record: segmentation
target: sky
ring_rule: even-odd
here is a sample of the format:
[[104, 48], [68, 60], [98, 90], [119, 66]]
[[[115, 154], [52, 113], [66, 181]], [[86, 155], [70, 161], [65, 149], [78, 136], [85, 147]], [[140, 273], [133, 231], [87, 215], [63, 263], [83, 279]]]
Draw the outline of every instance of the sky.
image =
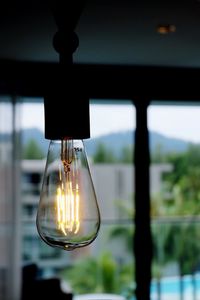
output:
[[[95, 105], [90, 105], [90, 125], [91, 137], [96, 137], [104, 134], [126, 130], [133, 129], [135, 124], [135, 111], [131, 104], [127, 102], [127, 105], [110, 105], [106, 104], [102, 105], [99, 104]], [[26, 104], [22, 106], [21, 117], [21, 127], [37, 127], [43, 131], [44, 129], [44, 110], [42, 104]]]
[[[148, 125], [149, 129], [158, 132], [167, 136], [194, 142], [200, 142], [200, 107], [196, 106], [189, 106], [151, 105], [148, 109]], [[91, 137], [95, 137], [113, 132], [135, 129], [135, 109], [129, 101], [125, 105], [121, 104], [116, 105], [104, 104], [90, 105], [90, 117]], [[43, 115], [44, 117], [43, 104], [26, 104], [22, 106], [21, 117], [21, 127], [37, 127], [42, 130], [44, 130], [44, 122]]]

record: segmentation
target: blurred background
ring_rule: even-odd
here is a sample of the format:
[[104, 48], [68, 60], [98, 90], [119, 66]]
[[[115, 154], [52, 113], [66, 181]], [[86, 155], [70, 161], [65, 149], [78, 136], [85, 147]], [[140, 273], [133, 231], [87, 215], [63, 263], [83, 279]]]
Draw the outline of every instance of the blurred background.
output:
[[[136, 142], [136, 132], [140, 118], [147, 123], [150, 157], [149, 177], [150, 221], [153, 249], [151, 268], [150, 300], [200, 300], [200, 125], [200, 95], [199, 91], [200, 43], [198, 38], [200, 27], [200, 1], [194, 1], [130, 1], [88, 1], [76, 29], [81, 44], [74, 55], [74, 61], [85, 83], [90, 86], [90, 113], [91, 139], [84, 140], [101, 215], [101, 226], [99, 235], [93, 243], [85, 248], [68, 252], [47, 246], [39, 237], [35, 222], [49, 142], [44, 137], [43, 83], [48, 81], [58, 62], [58, 56], [52, 46], [52, 38], [56, 31], [54, 20], [47, 2], [33, 1], [27, 2], [22, 1], [7, 1], [0, 9], [0, 193], [0, 300], [24, 300], [23, 293], [29, 279], [45, 282], [55, 278], [59, 284], [58, 290], [66, 300], [67, 294], [72, 293], [76, 300], [82, 295], [91, 294], [105, 294], [120, 295], [127, 300], [134, 300], [137, 296], [135, 292], [138, 281], [136, 277], [136, 263], [139, 259], [135, 255], [134, 248], [136, 204], [144, 205], [144, 216], [147, 211], [148, 197], [139, 199], [136, 196], [135, 150]], [[141, 149], [138, 160], [137, 168], [143, 168], [147, 154], [146, 149]], [[142, 259], [149, 255], [151, 249], [142, 247], [141, 252]], [[140, 107], [146, 110], [146, 115], [140, 116]], [[144, 189], [148, 189], [147, 181], [144, 173]], [[140, 220], [146, 222], [145, 218], [140, 210]], [[139, 184], [141, 189], [143, 182], [142, 175]], [[63, 99], [66, 106], [69, 99]]]

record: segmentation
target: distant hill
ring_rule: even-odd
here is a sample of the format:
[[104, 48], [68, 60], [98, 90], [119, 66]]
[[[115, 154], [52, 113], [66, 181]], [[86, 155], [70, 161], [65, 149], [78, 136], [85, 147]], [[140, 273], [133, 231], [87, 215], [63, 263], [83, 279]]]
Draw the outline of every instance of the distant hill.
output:
[[[128, 131], [129, 132], [116, 133], [105, 135], [97, 138], [89, 139], [85, 140], [86, 152], [87, 150], [88, 155], [92, 156], [96, 150], [97, 147], [99, 143], [103, 143], [107, 147], [112, 150], [117, 154], [119, 153], [122, 148], [122, 147], [133, 144], [133, 135], [131, 131], [130, 132]], [[48, 150], [49, 140], [44, 139], [44, 135], [39, 129], [35, 128], [29, 128], [27, 129], [22, 130], [22, 144], [25, 145], [27, 144], [29, 140], [34, 139], [46, 154]]]
[[26, 128], [28, 129], [23, 129], [21, 135], [22, 141], [22, 145], [24, 146], [30, 141], [28, 140], [34, 139], [38, 144], [40, 146], [44, 153], [47, 153], [49, 144], [49, 140], [46, 140], [44, 137], [44, 133], [42, 131], [37, 128]]
[[186, 151], [186, 150], [190, 144], [192, 144], [191, 142], [180, 139], [174, 138], [169, 137], [158, 133], [153, 131], [150, 131], [149, 140], [150, 144], [150, 148], [152, 152], [159, 146], [162, 148], [163, 152], [182, 152]]
[[[122, 131], [124, 132], [119, 132], [100, 136], [96, 138], [92, 138], [85, 141], [86, 148], [88, 155], [92, 156], [96, 150], [96, 149], [101, 142], [108, 148], [112, 150], [114, 154], [118, 156], [122, 148], [126, 146], [131, 146], [134, 142], [134, 132], [130, 131]], [[181, 152], [185, 151], [190, 143], [189, 141], [185, 141], [180, 139], [171, 138], [153, 131], [150, 131], [150, 150], [154, 152], [156, 148], [160, 147], [161, 150], [165, 152]], [[49, 140], [44, 139], [44, 135], [38, 128], [30, 128], [22, 130], [22, 145], [26, 145], [30, 139], [34, 139], [46, 154], [48, 150]], [[8, 141], [8, 136], [9, 135], [5, 134], [0, 136], [0, 141]]]
[[[135, 143], [134, 142], [134, 132], [130, 131], [126, 131], [122, 132], [114, 133], [110, 134], [101, 136], [97, 138], [87, 140], [86, 142], [87, 150], [88, 154], [91, 155], [95, 152], [97, 146], [101, 143], [105, 144], [106, 147], [110, 149], [118, 156], [120, 152], [120, 148], [121, 149], [126, 146], [130, 146]], [[153, 131], [151, 131], [149, 137], [150, 146], [150, 150], [152, 153], [159, 147], [164, 153], [171, 152], [184, 152], [187, 148], [189, 144], [192, 144], [188, 141], [186, 141], [179, 139], [171, 138]]]
[[118, 156], [122, 148], [126, 146], [130, 146], [133, 145], [134, 139], [133, 132], [131, 131], [124, 131], [126, 132], [111, 133], [113, 134], [103, 135], [101, 136], [96, 138], [92, 138], [87, 140], [85, 140], [86, 149], [89, 156], [92, 156], [95, 152], [98, 145], [102, 143], [103, 144], [107, 147], [105, 148], [111, 149], [114, 155]]

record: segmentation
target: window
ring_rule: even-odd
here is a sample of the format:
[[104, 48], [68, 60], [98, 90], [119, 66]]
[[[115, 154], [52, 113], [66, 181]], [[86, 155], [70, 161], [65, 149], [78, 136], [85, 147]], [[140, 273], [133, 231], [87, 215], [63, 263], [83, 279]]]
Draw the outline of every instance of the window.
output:
[[90, 106], [91, 139], [85, 141], [85, 144], [101, 214], [101, 228], [97, 239], [88, 247], [69, 252], [49, 247], [42, 241], [38, 242], [38, 233], [33, 229], [35, 225], [35, 217], [39, 199], [38, 191], [44, 170], [44, 156], [33, 158], [33, 153], [27, 151], [29, 144], [34, 142], [34, 149], [40, 149], [39, 154], [46, 151], [48, 141], [41, 143], [44, 139], [42, 125], [44, 121], [40, 112], [44, 109], [42, 104], [22, 104], [22, 112], [38, 109], [36, 115], [41, 117], [31, 123], [30, 114], [26, 122], [25, 116], [22, 115], [23, 127], [22, 136], [23, 146], [22, 153], [26, 154], [26, 159], [22, 161], [22, 181], [23, 187], [22, 194], [23, 218], [22, 249], [25, 249], [23, 254], [22, 263], [31, 260], [37, 264], [43, 276], [50, 274], [59, 275], [72, 289], [74, 293], [92, 293], [96, 291], [128, 294], [133, 293], [134, 281], [134, 262], [132, 250], [133, 220], [133, 199], [134, 193], [133, 184], [134, 180], [133, 159], [133, 131], [135, 126], [134, 121], [134, 107], [130, 100], [119, 103], [112, 101], [98, 101], [92, 100]]
[[[117, 281], [121, 278], [120, 291], [128, 299], [132, 297], [135, 290], [140, 299], [148, 299], [149, 293], [151, 253], [150, 248], [151, 237], [150, 233], [148, 173], [149, 154], [148, 149], [148, 137], [146, 125], [146, 108], [152, 94], [159, 95], [158, 84], [165, 100], [167, 94], [177, 96], [173, 103], [182, 96], [190, 95], [196, 99], [199, 92], [197, 73], [192, 71], [188, 73], [184, 70], [165, 69], [132, 67], [102, 67], [92, 66], [92, 71], [95, 71], [95, 83], [92, 87], [91, 95], [114, 98], [115, 96], [134, 99], [136, 110], [136, 131], [134, 144], [135, 164], [133, 169], [132, 158], [133, 149], [124, 149], [123, 158], [116, 156], [114, 144], [109, 135], [108, 141], [113, 144], [111, 151], [100, 143], [98, 149], [90, 160], [101, 211], [104, 206], [104, 200], [108, 209], [103, 211], [102, 225], [99, 237], [90, 247], [69, 253], [63, 251], [56, 253], [51, 249], [40, 249], [47, 246], [37, 236], [35, 224], [35, 215], [37, 210], [39, 185], [36, 193], [20, 193], [24, 188], [20, 183], [36, 183], [31, 174], [39, 174], [37, 179], [42, 179], [48, 142], [44, 140], [43, 131], [43, 99], [1, 97], [0, 105], [0, 127], [4, 133], [9, 129], [8, 143], [1, 136], [0, 145], [1, 164], [0, 169], [2, 176], [0, 187], [2, 207], [0, 219], [2, 225], [0, 231], [5, 242], [1, 243], [0, 252], [2, 261], [0, 276], [1, 295], [5, 296], [6, 300], [20, 294], [20, 269], [31, 257], [27, 250], [34, 246], [34, 260], [41, 268], [40, 272], [41, 276], [51, 276], [56, 273], [64, 279], [72, 278], [77, 280], [76, 274], [80, 275], [77, 281], [89, 291], [100, 282], [101, 286], [105, 284], [106, 290], [112, 290], [116, 279], [113, 275], [117, 269], [118, 274]], [[151, 193], [152, 204], [151, 209], [152, 218], [151, 223], [154, 244], [153, 277], [151, 284], [151, 300], [158, 299], [166, 287], [162, 285], [161, 271], [167, 273], [167, 269], [162, 265], [163, 257], [167, 252], [163, 250], [163, 240], [169, 232], [169, 227], [177, 230], [169, 238], [173, 239], [176, 235], [179, 239], [181, 235], [191, 225], [193, 232], [186, 237], [192, 237], [187, 243], [188, 245], [196, 239], [199, 229], [198, 211], [192, 216], [192, 220], [184, 215], [179, 223], [166, 225], [170, 215], [166, 214], [161, 220], [155, 217], [160, 208], [160, 201], [166, 203], [170, 213], [172, 208], [172, 197], [182, 196], [179, 190], [173, 189], [170, 180], [174, 170], [171, 161], [163, 161], [158, 165], [151, 154], [152, 165], [150, 169]], [[19, 137], [21, 132], [18, 126], [18, 107], [25, 118], [31, 114], [35, 116], [34, 122], [40, 124], [38, 145], [29, 140], [29, 144], [25, 151], [20, 151]], [[1, 93], [5, 92], [19, 94], [41, 95], [40, 76], [37, 81], [32, 76], [30, 65], [25, 65], [25, 73], [29, 74], [25, 83], [25, 89], [23, 83], [14, 92], [14, 83], [11, 88], [8, 81], [3, 82]], [[123, 125], [121, 117], [127, 118], [127, 113], [123, 114], [123, 110], [119, 98], [112, 106], [110, 111], [100, 116], [99, 128], [107, 128], [106, 117], [115, 130], [117, 124]], [[187, 289], [189, 279], [190, 287], [198, 286], [198, 267], [192, 270], [186, 281], [185, 271], [181, 273], [180, 283], [182, 295], [191, 294]], [[187, 199], [193, 198], [195, 190], [188, 187], [188, 181], [186, 177], [181, 179], [185, 183], [184, 198], [187, 194]], [[120, 116], [113, 119], [115, 103], [120, 106]], [[187, 212], [195, 207], [190, 201], [186, 201], [184, 207]], [[24, 104], [40, 105], [38, 113], [26, 105], [27, 113]], [[95, 141], [88, 142], [87, 146], [89, 158]], [[108, 251], [96, 259], [93, 254], [95, 250], [101, 255], [101, 250]], [[34, 125], [29, 123], [28, 137], [34, 137], [34, 132], [29, 129]], [[105, 104], [102, 99], [90, 104], [93, 105]], [[22, 134], [22, 149], [26, 143], [26, 136]], [[162, 151], [160, 145], [156, 149], [158, 158]], [[186, 118], [183, 124], [187, 123], [186, 130], [192, 123]], [[168, 125], [172, 125], [171, 114], [168, 114]], [[131, 112], [131, 116], [135, 115], [131, 100], [130, 103]], [[34, 162], [31, 166], [22, 163], [28, 160]], [[105, 183], [105, 188], [97, 185], [100, 180]], [[177, 243], [167, 243], [171, 246], [170, 252]], [[166, 93], [166, 82], [163, 78], [169, 80], [168, 88]], [[23, 251], [20, 252], [20, 238], [22, 238], [22, 247]], [[133, 256], [133, 235], [134, 239], [135, 258]], [[186, 174], [194, 170], [187, 167]], [[107, 197], [107, 189], [113, 197]], [[199, 256], [192, 255], [196, 259], [195, 268]], [[119, 140], [125, 145], [121, 134]], [[136, 186], [130, 184], [135, 178]], [[101, 274], [110, 274], [108, 279]], [[151, 73], [155, 84], [151, 84]], [[81, 279], [88, 279], [83, 285]], [[107, 105], [111, 104], [111, 100], [106, 100]], [[172, 271], [173, 261], [168, 270]], [[109, 178], [110, 186], [104, 178]], [[163, 197], [155, 197], [159, 192]], [[185, 261], [190, 261], [185, 253]], [[11, 240], [13, 248], [8, 247]], [[131, 248], [130, 255], [123, 255], [128, 252]], [[86, 273], [92, 277], [81, 276]], [[101, 91], [99, 91], [99, 82], [101, 82]], [[131, 201], [135, 198], [135, 207]], [[94, 277], [99, 279], [94, 284]], [[193, 246], [198, 248], [198, 244], [194, 243]], [[104, 250], [101, 244], [107, 245]], [[21, 152], [23, 160], [19, 160]], [[77, 269], [84, 272], [78, 274]], [[133, 118], [131, 125], [134, 130]], [[45, 252], [48, 253], [44, 262]], [[95, 270], [96, 277], [91, 273]], [[80, 289], [74, 289], [80, 294]], [[128, 244], [132, 246], [125, 249]], [[109, 272], [104, 272], [109, 267]], [[194, 289], [194, 294], [199, 291]], [[195, 198], [199, 198], [197, 192]], [[193, 154], [190, 158], [192, 163]], [[169, 282], [170, 286], [175, 283]], [[151, 113], [149, 109], [148, 118]], [[133, 227], [133, 216], [135, 222]], [[91, 71], [90, 66], [87, 70]], [[20, 177], [20, 168], [22, 172]]]
[[198, 126], [200, 117], [200, 107], [196, 106], [182, 105], [177, 106], [176, 105], [151, 105], [148, 112], [149, 122], [151, 153], [151, 167], [154, 171], [151, 178], [151, 220], [153, 237], [154, 253], [152, 268], [153, 279], [152, 280], [152, 299], [157, 296], [159, 300], [166, 297], [188, 297], [188, 299], [193, 299], [193, 295], [199, 295], [199, 263], [200, 259], [199, 252], [200, 248], [199, 235], [200, 230], [199, 215], [200, 211], [199, 206], [200, 184], [199, 180], [200, 168], [200, 135], [198, 130]]

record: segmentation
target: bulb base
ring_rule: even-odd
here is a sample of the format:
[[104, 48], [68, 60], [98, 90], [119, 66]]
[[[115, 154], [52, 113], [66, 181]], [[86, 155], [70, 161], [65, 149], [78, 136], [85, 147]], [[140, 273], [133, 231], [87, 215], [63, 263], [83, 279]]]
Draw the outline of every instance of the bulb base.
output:
[[[76, 139], [85, 139], [90, 138], [90, 128], [89, 105], [89, 99], [81, 97], [77, 94], [73, 94], [73, 97], [69, 97], [69, 99], [65, 100], [63, 95], [59, 90], [56, 94], [52, 93], [44, 98], [45, 127], [45, 138], [51, 140], [63, 140], [67, 138]], [[63, 100], [56, 100], [61, 99]]]

